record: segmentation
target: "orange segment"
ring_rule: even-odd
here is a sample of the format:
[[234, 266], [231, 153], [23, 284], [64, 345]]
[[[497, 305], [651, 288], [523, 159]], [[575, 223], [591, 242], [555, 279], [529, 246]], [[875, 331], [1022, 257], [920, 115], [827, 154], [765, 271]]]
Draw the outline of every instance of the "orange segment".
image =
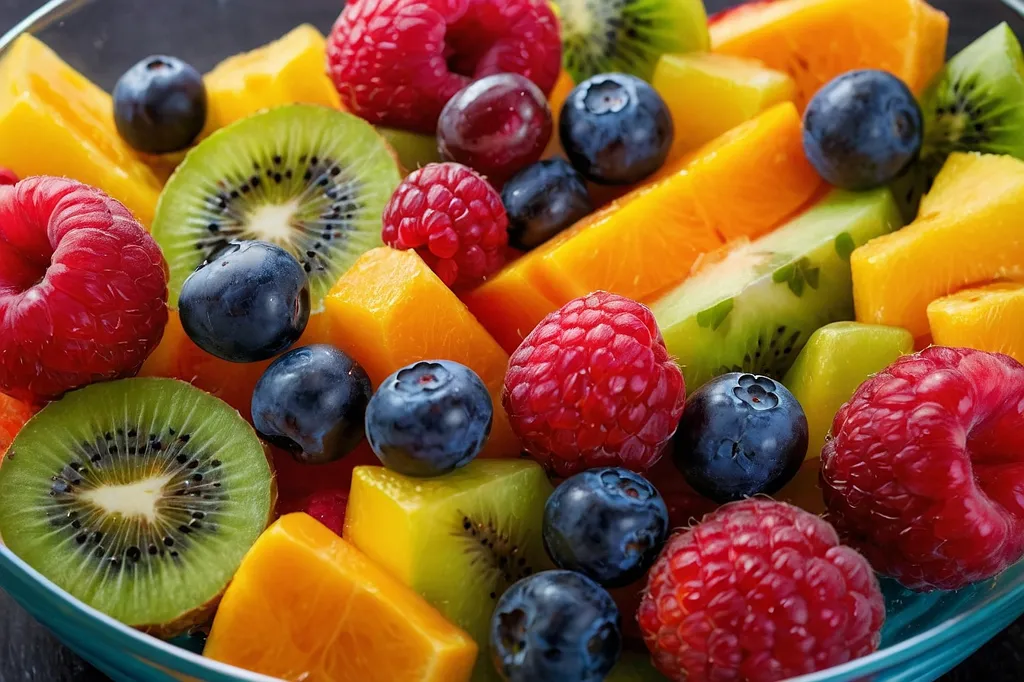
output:
[[445, 359], [462, 363], [475, 371], [489, 388], [495, 405], [492, 433], [484, 452], [485, 456], [508, 457], [519, 455], [521, 448], [501, 407], [500, 394], [509, 357], [458, 299], [413, 251], [400, 251], [383, 247], [366, 252], [337, 283], [325, 300], [330, 342], [353, 356], [366, 370], [375, 385], [400, 368], [420, 360]]
[[713, 52], [760, 59], [772, 68], [789, 73], [796, 80], [799, 91], [798, 103], [802, 109], [821, 86], [846, 71], [865, 68], [886, 70], [903, 79], [915, 92], [920, 93], [944, 64], [949, 18], [920, 0], [778, 0], [774, 2], [756, 4], [725, 16], [710, 26]]
[[701, 255], [719, 249], [728, 240], [760, 237], [793, 215], [817, 194], [823, 183], [803, 156], [800, 118], [793, 104], [787, 102], [772, 108], [659, 173], [653, 182], [615, 201], [549, 242], [513, 263], [488, 282], [465, 297], [468, 306], [506, 350], [511, 352], [543, 317], [570, 300], [599, 289], [646, 301], [685, 279]]
[[304, 513], [285, 515], [264, 533], [249, 552], [223, 598], [203, 655], [209, 658], [269, 676], [295, 682], [467, 682], [478, 654], [476, 643], [409, 588], [387, 574], [353, 546]]
[[0, 463], [14, 438], [24, 425], [34, 414], [34, 410], [30, 406], [4, 394], [0, 393]]
[[1024, 283], [997, 283], [984, 287], [963, 291], [951, 296], [934, 301], [928, 306], [927, 313], [934, 344], [953, 347], [965, 347], [1006, 354], [1024, 363]]

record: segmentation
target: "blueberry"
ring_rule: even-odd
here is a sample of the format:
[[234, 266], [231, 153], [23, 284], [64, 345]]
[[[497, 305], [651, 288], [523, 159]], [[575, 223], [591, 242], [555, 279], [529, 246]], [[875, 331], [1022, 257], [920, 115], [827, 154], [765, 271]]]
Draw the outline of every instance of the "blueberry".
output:
[[597, 183], [611, 185], [633, 184], [652, 174], [662, 166], [672, 146], [674, 132], [672, 119], [666, 104], [655, 90], [643, 80], [630, 75], [613, 73], [595, 76], [578, 85], [570, 94], [563, 107], [560, 119], [560, 138], [570, 162], [586, 178]]
[[372, 393], [370, 380], [362, 367], [346, 354], [330, 345], [312, 345], [290, 351], [274, 361], [263, 374], [256, 386], [252, 400], [252, 415], [256, 429], [265, 440], [289, 452], [299, 463], [322, 464], [338, 460], [353, 450], [363, 439], [365, 412]]
[[621, 649], [620, 618], [615, 602], [605, 590], [588, 578], [576, 572], [555, 570], [542, 572], [515, 583], [500, 599], [492, 617], [490, 639], [492, 656], [498, 672], [508, 682], [601, 682], [617, 662]]
[[806, 455], [808, 444], [808, 423], [801, 405], [788, 389], [768, 377], [742, 373], [731, 373], [719, 377], [704, 385], [689, 398], [674, 440], [674, 462], [686, 480], [698, 493], [716, 502], [723, 503], [758, 494], [774, 494], [796, 475]]
[[866, 190], [884, 185], [892, 181], [917, 158], [922, 146], [923, 134], [923, 118], [921, 109], [913, 94], [901, 80], [887, 72], [876, 70], [859, 70], [843, 74], [824, 86], [810, 102], [804, 116], [804, 148], [807, 157], [823, 178], [832, 185], [849, 190]]
[[366, 434], [373, 451], [385, 466], [401, 474], [419, 477], [439, 476], [464, 466], [477, 456], [488, 438], [492, 424], [493, 406], [488, 390], [477, 374], [459, 363], [440, 361], [419, 362], [404, 368], [387, 378], [370, 401], [366, 413]]
[[234, 241], [229, 243], [187, 278], [182, 287], [179, 299], [179, 314], [184, 331], [200, 348], [221, 359], [242, 363], [265, 360], [285, 351], [300, 338], [307, 324], [310, 308], [308, 279], [303, 268], [291, 254], [276, 245], [258, 241]]
[[159, 154], [183, 150], [193, 143], [205, 126], [207, 114], [207, 95], [202, 77], [196, 69], [179, 59], [167, 56], [151, 56], [139, 62], [122, 75], [116, 84], [113, 93], [115, 123], [120, 136], [133, 148], [144, 153]]
[[583, 177], [568, 163], [561, 159], [552, 159], [538, 162], [524, 169], [514, 176], [504, 185], [501, 196], [509, 219], [509, 239], [512, 246], [524, 250], [529, 250], [543, 243], [593, 211], [593, 206]]
[[545, 546], [554, 563], [561, 568], [582, 573], [606, 587], [621, 587], [639, 580], [655, 561], [668, 533], [668, 511], [665, 503], [655, 488], [641, 475], [619, 468], [598, 468], [575, 475], [561, 483], [546, 503], [543, 524], [543, 535]]

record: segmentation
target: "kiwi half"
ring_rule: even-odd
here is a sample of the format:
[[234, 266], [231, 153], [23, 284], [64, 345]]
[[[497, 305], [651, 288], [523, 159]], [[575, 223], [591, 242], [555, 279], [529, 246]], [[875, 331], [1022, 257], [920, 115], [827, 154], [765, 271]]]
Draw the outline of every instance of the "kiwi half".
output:
[[0, 468], [0, 535], [6, 545], [28, 564], [76, 598], [126, 624], [162, 637], [172, 637], [207, 619], [244, 556], [268, 524], [273, 510], [275, 493], [271, 466], [253, 429], [228, 405], [188, 384], [170, 379], [130, 379], [86, 387], [41, 410], [18, 434]]
[[674, 54], [709, 50], [710, 41], [707, 25], [707, 15], [702, 0], [554, 0], [561, 23], [564, 66], [577, 84], [599, 73], [617, 72], [628, 73], [650, 81], [661, 54]]
[[309, 274], [314, 313], [331, 286], [363, 252], [381, 245], [382, 213], [402, 176], [391, 148], [370, 124], [348, 113], [311, 105], [289, 105], [260, 113], [221, 129], [192, 149], [167, 183], [160, 197], [152, 230], [170, 266], [170, 305], [176, 306], [182, 283], [192, 272], [231, 240], [258, 239], [278, 244], [296, 256]]
[[951, 59], [922, 97], [925, 126], [924, 140], [920, 157], [894, 184], [894, 192], [906, 219], [911, 221], [917, 214], [921, 197], [930, 190], [935, 178], [951, 153], [960, 151], [1002, 154], [1024, 159], [1024, 53], [1014, 33], [1005, 22], [988, 32]]
[[651, 305], [668, 349], [682, 367], [688, 390], [695, 390], [715, 376], [737, 371], [763, 374], [781, 381], [814, 331], [831, 322], [854, 319], [854, 310], [850, 256], [855, 248], [903, 225], [889, 190], [884, 188], [869, 192], [853, 193], [835, 190], [815, 206], [777, 230], [753, 242], [736, 248], [719, 261], [709, 265]]

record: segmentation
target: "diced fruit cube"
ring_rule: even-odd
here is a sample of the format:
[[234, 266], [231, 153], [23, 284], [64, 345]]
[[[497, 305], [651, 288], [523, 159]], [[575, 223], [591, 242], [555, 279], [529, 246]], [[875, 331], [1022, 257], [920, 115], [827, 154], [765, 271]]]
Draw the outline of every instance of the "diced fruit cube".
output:
[[377, 132], [391, 145], [405, 173], [410, 173], [429, 164], [442, 161], [438, 148], [436, 136], [428, 135], [396, 129], [377, 126]]
[[[552, 567], [545, 551], [542, 536], [544, 504], [553, 490], [541, 466], [529, 461], [477, 460], [449, 475], [431, 479], [405, 477], [381, 467], [360, 467], [354, 470], [343, 536], [403, 583], [411, 587], [477, 641], [483, 651], [488, 651], [491, 615], [501, 595], [517, 580]], [[500, 679], [486, 655], [478, 662], [472, 678], [477, 682]]]
[[230, 57], [219, 64], [205, 76], [209, 107], [207, 131], [212, 131], [264, 109], [287, 104], [302, 103], [341, 108], [340, 99], [325, 71], [325, 37], [314, 27], [307, 24], [298, 27], [279, 39], [255, 50]]
[[1000, 279], [1020, 279], [1024, 278], [1024, 176], [1024, 162], [1007, 156], [972, 154], [953, 154], [937, 178], [933, 189], [922, 202], [918, 220], [904, 229], [876, 240], [855, 251], [851, 260], [858, 321], [906, 328], [919, 340], [928, 334], [927, 305], [935, 300], [965, 287]]
[[851, 398], [858, 387], [872, 375], [886, 368], [900, 357], [914, 351], [914, 338], [908, 331], [899, 328], [848, 322], [837, 322], [821, 328], [813, 333], [782, 382], [803, 406], [809, 425], [808, 459], [819, 457], [829, 430], [840, 407]]
[[706, 53], [682, 55], [663, 55], [655, 70], [652, 83], [669, 107], [674, 122], [675, 136], [668, 164], [709, 141], [777, 104], [795, 99], [797, 86], [788, 74], [768, 68], [756, 60]]
[[849, 256], [855, 247], [900, 226], [899, 212], [888, 189], [862, 193], [851, 193], [835, 190], [828, 197], [780, 229], [752, 243], [738, 247], [720, 261], [711, 264], [652, 305], [669, 350], [683, 368], [688, 390], [692, 392], [715, 376], [736, 371], [767, 375], [780, 380], [814, 331], [827, 323], [854, 318]]
[[799, 115], [791, 103], [780, 104], [712, 142], [678, 165], [676, 173], [665, 172], [659, 182], [642, 187], [594, 214], [512, 264], [465, 298], [469, 307], [510, 353], [544, 316], [573, 299], [600, 289], [644, 301], [685, 279], [701, 255], [718, 249], [728, 240], [763, 235], [803, 207], [819, 189], [822, 182], [803, 156]]
[[905, 81], [915, 93], [920, 93], [944, 64], [949, 20], [947, 16], [920, 0], [778, 0], [774, 2], [752, 3], [711, 22], [712, 52], [759, 59], [772, 68], [789, 73], [797, 83], [799, 93], [796, 100], [801, 110], [821, 86], [846, 71], [868, 68], [888, 71]]
[[21, 178], [38, 175], [66, 176], [100, 189], [127, 206], [144, 226], [150, 227], [160, 190], [160, 181], [121, 139], [114, 125], [113, 106], [110, 96], [66, 63], [44, 44], [29, 34], [24, 34], [15, 41], [0, 61], [0, 160]]
[[11, 443], [21, 428], [31, 417], [34, 413], [33, 408], [29, 405], [4, 394], [0, 393], [0, 463]]
[[219, 607], [204, 654], [211, 659], [270, 676], [290, 680], [359, 680], [363, 682], [466, 682], [477, 657], [478, 646], [423, 599], [371, 561], [364, 554], [305, 513], [283, 516], [260, 537], [243, 561]]
[[339, 280], [326, 299], [326, 316], [329, 326], [328, 341], [353, 357], [367, 372], [375, 386], [396, 370], [421, 360], [452, 360], [468, 366], [478, 374], [490, 390], [495, 407], [492, 431], [482, 456], [518, 456], [520, 446], [500, 405], [500, 394], [509, 357], [459, 300], [413, 251], [400, 251], [384, 247], [368, 251]]
[[938, 345], [954, 347], [965, 347], [1007, 354], [1024, 364], [1024, 283], [997, 283], [984, 287], [962, 291], [954, 295], [934, 301], [928, 306], [927, 312], [933, 341]]

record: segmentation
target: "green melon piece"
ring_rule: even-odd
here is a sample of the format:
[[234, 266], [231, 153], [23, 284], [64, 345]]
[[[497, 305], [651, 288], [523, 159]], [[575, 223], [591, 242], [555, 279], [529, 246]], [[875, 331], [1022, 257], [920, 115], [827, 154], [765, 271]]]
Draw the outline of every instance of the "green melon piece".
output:
[[431, 163], [442, 162], [438, 147], [436, 136], [379, 126], [375, 129], [393, 148], [404, 170], [410, 173]]
[[835, 190], [812, 208], [769, 235], [734, 250], [719, 261], [708, 266], [651, 305], [662, 331], [669, 351], [682, 367], [688, 390], [693, 391], [715, 376], [737, 371], [761, 374], [781, 380], [814, 331], [831, 322], [854, 319], [850, 255], [855, 248], [902, 225], [900, 214], [889, 191], [885, 188], [861, 194]]

